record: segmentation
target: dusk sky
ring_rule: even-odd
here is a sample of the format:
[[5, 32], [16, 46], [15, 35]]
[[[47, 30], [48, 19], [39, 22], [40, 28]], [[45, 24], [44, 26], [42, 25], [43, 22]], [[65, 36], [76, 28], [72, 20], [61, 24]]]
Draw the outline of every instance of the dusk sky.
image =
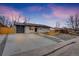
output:
[[62, 3], [58, 4], [60, 3], [55, 4], [51, 3], [47, 4], [48, 3], [36, 3], [38, 4], [34, 3], [6, 3], [8, 4], [3, 3], [5, 4], [0, 4], [0, 15], [4, 15], [10, 18], [9, 20], [11, 20], [13, 16], [15, 19], [15, 15], [17, 18], [19, 14], [20, 15], [22, 16], [20, 21], [23, 22], [22, 18], [23, 19], [24, 19], [23, 16], [27, 16], [25, 17], [30, 18], [29, 22], [33, 23], [42, 24], [54, 27], [57, 21], [58, 22], [59, 22], [61, 26], [62, 27], [66, 25], [65, 22], [68, 18], [70, 15], [78, 14], [79, 12], [79, 4], [75, 3], [77, 4], [73, 3], [75, 4], [69, 3], [71, 4], [66, 3], [68, 4], [65, 3], [61, 4]]

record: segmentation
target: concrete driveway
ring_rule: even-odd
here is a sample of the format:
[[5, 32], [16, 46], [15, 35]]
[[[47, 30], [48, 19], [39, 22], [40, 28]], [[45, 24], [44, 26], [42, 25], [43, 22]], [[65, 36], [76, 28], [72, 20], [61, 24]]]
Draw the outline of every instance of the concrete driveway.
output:
[[3, 54], [3, 55], [7, 56], [8, 55], [12, 55], [18, 53], [24, 52], [25, 50], [25, 52], [30, 50], [42, 47], [50, 45], [54, 44], [53, 45], [57, 43], [57, 42], [44, 37], [37, 35], [33, 33], [28, 33], [30, 34], [20, 34], [8, 35], [8, 37], [5, 47]]
[[0, 45], [5, 37], [5, 35], [0, 35]]

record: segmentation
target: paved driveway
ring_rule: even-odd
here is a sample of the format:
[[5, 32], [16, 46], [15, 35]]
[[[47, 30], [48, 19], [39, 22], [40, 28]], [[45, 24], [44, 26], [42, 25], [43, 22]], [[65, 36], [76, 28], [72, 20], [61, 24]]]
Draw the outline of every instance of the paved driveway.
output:
[[0, 35], [0, 56], [2, 56], [6, 43], [8, 35]]
[[18, 34], [10, 35], [8, 36], [8, 40], [7, 40], [3, 54], [4, 55], [12, 55], [17, 53], [21, 53], [22, 52], [27, 51], [38, 48], [45, 46], [51, 45], [52, 44], [56, 44], [57, 42], [44, 37], [34, 34], [30, 33], [32, 34]]
[[1, 45], [2, 41], [5, 37], [5, 35], [0, 35], [0, 43]]

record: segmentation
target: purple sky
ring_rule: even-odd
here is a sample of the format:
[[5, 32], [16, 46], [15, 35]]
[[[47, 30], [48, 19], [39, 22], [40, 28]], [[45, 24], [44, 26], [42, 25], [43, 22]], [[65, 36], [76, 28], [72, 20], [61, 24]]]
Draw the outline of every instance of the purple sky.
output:
[[[71, 4], [73, 3], [68, 4], [66, 3], [60, 4], [62, 3], [58, 4], [52, 4], [48, 3], [50, 4], [44, 3], [40, 3], [36, 4], [32, 3], [26, 4], [28, 3], [22, 3], [24, 4], [20, 3], [19, 4], [17, 3], [18, 4], [12, 3], [13, 4], [9, 3], [11, 4], [7, 3], [8, 4], [3, 3], [5, 4], [0, 4], [0, 15], [4, 15], [10, 18], [9, 19], [10, 21], [13, 17], [14, 19], [13, 20], [17, 20], [19, 14], [20, 16], [21, 14], [20, 22], [24, 22], [23, 21], [25, 15], [26, 17], [31, 19], [28, 21], [32, 23], [43, 24], [54, 27], [55, 25], [56, 27], [56, 22], [59, 22], [61, 27], [65, 26], [66, 25], [65, 21], [67, 20], [70, 15], [78, 14], [79, 12], [79, 4], [75, 3], [77, 4]], [[16, 16], [16, 19], [15, 18]]]

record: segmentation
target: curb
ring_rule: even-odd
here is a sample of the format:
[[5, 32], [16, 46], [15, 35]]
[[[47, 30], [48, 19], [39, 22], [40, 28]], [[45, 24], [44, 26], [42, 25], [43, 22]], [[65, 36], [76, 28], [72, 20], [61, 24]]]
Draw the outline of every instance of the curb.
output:
[[56, 37], [54, 36], [47, 35], [39, 33], [36, 33], [39, 35], [50, 39], [55, 41], [59, 43], [60, 42], [64, 42], [64, 40]]

